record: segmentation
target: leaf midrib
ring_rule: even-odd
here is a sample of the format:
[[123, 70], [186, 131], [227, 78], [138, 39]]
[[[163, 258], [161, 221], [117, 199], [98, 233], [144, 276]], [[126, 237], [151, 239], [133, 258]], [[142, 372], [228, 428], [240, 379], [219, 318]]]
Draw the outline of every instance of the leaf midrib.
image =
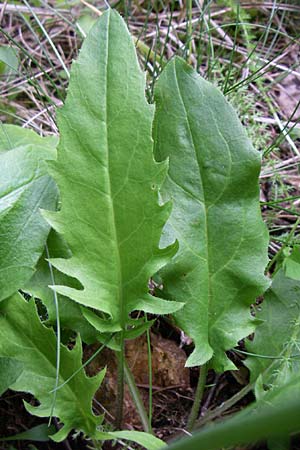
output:
[[123, 280], [121, 266], [121, 260], [119, 240], [116, 222], [114, 200], [112, 193], [112, 184], [110, 168], [111, 164], [110, 163], [109, 140], [108, 111], [109, 107], [108, 96], [109, 91], [108, 86], [108, 71], [108, 64], [110, 47], [110, 43], [111, 39], [109, 38], [110, 30], [110, 24], [111, 12], [109, 11], [107, 22], [106, 56], [105, 65], [105, 119], [106, 141], [108, 183], [109, 191], [109, 197], [111, 205], [111, 220], [113, 227], [113, 231], [114, 237], [113, 242], [115, 242], [115, 252], [117, 259], [117, 266], [118, 288], [118, 300], [120, 311], [120, 317], [115, 319], [119, 320], [122, 329], [123, 331], [125, 327], [124, 312], [123, 289]]

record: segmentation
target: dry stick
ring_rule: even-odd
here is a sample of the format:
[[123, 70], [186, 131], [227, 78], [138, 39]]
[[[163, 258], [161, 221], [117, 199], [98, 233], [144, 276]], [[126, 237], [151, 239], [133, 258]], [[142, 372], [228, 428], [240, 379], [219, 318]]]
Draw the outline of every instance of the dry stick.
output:
[[193, 33], [192, 14], [192, 0], [188, 0], [186, 3], [187, 15], [187, 22], [188, 40], [189, 40], [188, 45], [188, 55], [187, 55], [189, 63], [191, 63], [192, 47], [192, 37]]
[[208, 363], [202, 365], [200, 369], [200, 373], [197, 386], [194, 400], [192, 408], [188, 419], [187, 426], [187, 431], [191, 432], [193, 429], [199, 412], [200, 406], [204, 391], [206, 383], [206, 379], [208, 370]]
[[51, 47], [62, 66], [68, 78], [70, 78], [70, 74], [69, 71], [55, 46], [53, 42], [42, 23], [34, 12], [30, 5], [28, 4], [27, 0], [22, 0], [29, 9], [35, 20], [39, 26], [41, 30], [42, 31]]
[[[200, 415], [205, 414], [205, 410], [206, 412], [208, 410], [208, 406], [211, 404], [212, 399], [214, 395], [220, 378], [220, 374], [216, 374], [215, 377], [213, 384], [211, 387], [211, 388], [208, 393], [207, 397], [201, 408], [201, 410]], [[206, 387], [209, 387], [211, 385], [206, 385]]]
[[5, 8], [6, 10], [8, 0], [5, 0], [0, 11], [0, 23], [2, 23], [3, 17], [5, 12]]
[[[5, 3], [0, 3], [0, 8], [2, 13], [3, 10], [3, 14], [6, 13], [22, 13], [27, 14], [31, 12], [28, 6], [15, 4], [6, 4], [9, 2], [5, 1], [3, 2]], [[51, 16], [55, 14], [55, 12], [45, 8], [31, 7], [31, 11], [32, 10], [37, 14], [47, 16]], [[57, 10], [62, 14], [66, 13], [66, 11], [62, 9]]]
[[[214, 409], [209, 412], [203, 417], [199, 419], [196, 423], [194, 428], [196, 429], [200, 428], [207, 423], [218, 417], [247, 395], [251, 391], [254, 389], [257, 380], [253, 381], [255, 382], [250, 383], [238, 392], [232, 397], [223, 403], [218, 407]], [[281, 359], [280, 356], [263, 355], [259, 355], [252, 353], [247, 352], [243, 352], [240, 350], [235, 349], [238, 353], [242, 353], [247, 354], [252, 356], [256, 356], [261, 358], [272, 359], [273, 361], [262, 373], [262, 375], [268, 374], [272, 370], [274, 370], [274, 365], [278, 359]], [[290, 355], [293, 357], [299, 357], [300, 354]], [[282, 357], [285, 358], [285, 356]]]
[[237, 393], [232, 397], [223, 403], [218, 407], [209, 412], [203, 417], [196, 421], [194, 428], [195, 429], [197, 429], [201, 427], [208, 422], [209, 422], [218, 417], [230, 408], [249, 393], [254, 387], [255, 383], [251, 383], [246, 386]]
[[[229, 409], [248, 394], [248, 393], [254, 389], [257, 380], [253, 381], [255, 382], [250, 383], [234, 395], [229, 399], [224, 402], [216, 408], [210, 411], [203, 417], [196, 421], [194, 429], [200, 428], [207, 423], [210, 422], [218, 417]], [[263, 371], [262, 374], [268, 373], [274, 367], [274, 363], [281, 357], [263, 355], [259, 355], [260, 358], [274, 359], [273, 360], [272, 364]], [[247, 352], [248, 355], [257, 356], [258, 355]], [[299, 354], [296, 354], [292, 357], [296, 357], [300, 356]], [[245, 351], [241, 353], [246, 353]]]

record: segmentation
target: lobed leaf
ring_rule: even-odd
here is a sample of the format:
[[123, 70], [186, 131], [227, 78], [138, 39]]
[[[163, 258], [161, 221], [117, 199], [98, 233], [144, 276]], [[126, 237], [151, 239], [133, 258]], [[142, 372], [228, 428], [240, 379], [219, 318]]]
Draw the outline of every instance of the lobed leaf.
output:
[[[56, 337], [54, 332], [46, 327], [41, 323], [36, 311], [34, 301], [27, 302], [18, 294], [16, 294], [0, 303], [0, 356], [18, 360], [23, 366], [22, 372], [15, 382], [10, 387], [16, 391], [28, 392], [34, 395], [40, 404], [36, 407], [26, 403], [26, 407], [29, 412], [40, 417], [50, 417], [53, 399], [52, 391], [55, 385], [56, 371]], [[104, 370], [92, 378], [87, 377], [84, 370], [80, 370], [70, 381], [57, 391], [56, 401], [54, 406], [53, 415], [59, 418], [64, 426], [55, 434], [50, 437], [57, 441], [63, 440], [72, 428], [81, 431], [91, 437], [95, 435], [98, 426], [102, 421], [102, 416], [95, 416], [91, 409], [93, 397], [103, 378]], [[69, 378], [82, 364], [82, 348], [80, 338], [72, 351], [61, 344], [61, 357], [59, 385]]]
[[0, 395], [2, 395], [5, 391], [9, 389], [11, 385], [15, 382], [22, 372], [23, 368], [23, 364], [19, 361], [13, 358], [9, 358], [1, 357], [0, 360]]
[[[36, 298], [40, 299], [46, 307], [48, 316], [47, 321], [47, 325], [56, 325], [56, 309], [54, 299], [54, 291], [50, 288], [54, 283], [61, 284], [66, 284], [80, 289], [80, 283], [75, 279], [69, 277], [52, 267], [53, 276], [54, 280], [52, 279], [49, 264], [47, 260], [47, 255], [45, 251], [38, 262], [35, 273], [29, 281], [23, 286], [23, 290]], [[63, 330], [72, 330], [80, 333], [82, 340], [87, 343], [95, 343], [99, 334], [95, 329], [83, 316], [80, 305], [66, 297], [58, 295], [59, 313], [60, 325]], [[52, 229], [49, 234], [47, 242], [48, 254], [52, 257], [71, 257], [70, 251], [61, 237]]]
[[11, 295], [19, 289], [27, 282], [34, 272], [36, 264], [44, 249], [50, 227], [40, 214], [39, 208], [55, 209], [57, 200], [57, 190], [54, 182], [47, 173], [46, 159], [55, 159], [55, 149], [57, 142], [57, 138], [42, 138], [32, 131], [11, 125], [1, 125], [0, 130], [0, 163], [1, 167], [0, 180], [0, 301]]
[[154, 129], [155, 155], [159, 161], [169, 157], [169, 172], [161, 191], [163, 200], [174, 199], [174, 205], [171, 216], [165, 228], [163, 245], [178, 238], [180, 251], [161, 272], [165, 296], [169, 299], [187, 303], [175, 317], [177, 324], [194, 340], [195, 350], [187, 361], [187, 366], [201, 365], [212, 358], [211, 366], [220, 372], [236, 367], [225, 356], [225, 351], [235, 346], [237, 341], [252, 333], [255, 327], [255, 320], [251, 317], [249, 306], [269, 285], [264, 275], [267, 258], [268, 235], [260, 213], [258, 179], [260, 167], [260, 155], [253, 148], [234, 111], [217, 88], [203, 79], [181, 59], [175, 58], [167, 65], [159, 79], [155, 90], [156, 110]]
[[258, 356], [249, 356], [246, 361], [246, 365], [250, 371], [250, 382], [256, 382], [255, 391], [257, 399], [264, 396], [267, 391], [284, 385], [295, 376], [299, 374], [300, 366], [300, 282], [286, 277], [282, 269], [276, 273], [273, 279], [272, 285], [265, 295], [265, 299], [261, 307], [261, 311], [257, 311], [257, 318], [264, 322], [257, 327], [253, 341], [247, 341], [246, 347], [248, 351]]
[[170, 204], [159, 206], [158, 201], [158, 190], [166, 174], [167, 162], [156, 163], [153, 158], [151, 133], [154, 108], [145, 101], [145, 77], [139, 67], [133, 42], [124, 22], [116, 12], [109, 9], [100, 18], [91, 30], [82, 47], [78, 60], [73, 62], [68, 93], [65, 105], [58, 114], [58, 121], [61, 138], [58, 150], [58, 160], [51, 165], [51, 172], [59, 187], [62, 204], [61, 210], [56, 213], [44, 213], [49, 222], [65, 239], [73, 256], [68, 259], [58, 258], [52, 259], [52, 263], [58, 270], [80, 281], [82, 289], [64, 285], [55, 285], [55, 291], [80, 303], [106, 314], [105, 320], [98, 319], [100, 331], [116, 331], [124, 329], [130, 312], [137, 309], [157, 313], [166, 313], [179, 309], [182, 305], [175, 302], [170, 303], [148, 295], [148, 281], [151, 275], [163, 266], [176, 251], [177, 243], [161, 250], [159, 244], [162, 228], [170, 213]]

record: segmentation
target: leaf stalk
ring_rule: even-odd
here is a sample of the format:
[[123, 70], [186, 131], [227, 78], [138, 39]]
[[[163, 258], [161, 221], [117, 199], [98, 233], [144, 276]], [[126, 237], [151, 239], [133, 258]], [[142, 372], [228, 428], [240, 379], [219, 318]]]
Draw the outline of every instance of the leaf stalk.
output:
[[208, 370], [208, 363], [205, 364], [200, 367], [200, 373], [197, 386], [194, 400], [192, 408], [188, 419], [187, 426], [187, 431], [192, 431], [194, 427], [199, 411], [206, 383], [206, 381]]
[[149, 419], [145, 408], [142, 400], [137, 386], [136, 385], [134, 378], [125, 358], [124, 359], [124, 369], [126, 382], [128, 386], [132, 398], [135, 404], [137, 411], [139, 415], [145, 432], [151, 433], [152, 432], [150, 419]]
[[120, 333], [120, 351], [116, 353], [118, 361], [117, 378], [117, 395], [116, 412], [115, 427], [117, 430], [121, 428], [122, 424], [123, 416], [124, 390], [124, 376], [125, 352], [124, 329]]

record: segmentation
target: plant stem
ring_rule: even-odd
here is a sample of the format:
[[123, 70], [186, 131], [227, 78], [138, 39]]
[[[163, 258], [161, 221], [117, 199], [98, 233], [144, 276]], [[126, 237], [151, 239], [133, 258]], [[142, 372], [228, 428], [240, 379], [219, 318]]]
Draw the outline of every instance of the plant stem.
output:
[[300, 220], [300, 218], [298, 218], [291, 230], [285, 241], [280, 249], [270, 261], [266, 269], [266, 271], [267, 273], [274, 264], [281, 256], [282, 255], [284, 250], [288, 245], [292, 239], [297, 228], [299, 224]]
[[187, 431], [192, 431], [194, 427], [199, 411], [201, 402], [203, 395], [205, 387], [208, 369], [208, 363], [205, 364], [200, 367], [200, 373], [197, 386], [194, 400], [192, 408], [188, 419], [187, 426]]
[[123, 417], [124, 390], [124, 373], [125, 353], [125, 349], [124, 332], [123, 329], [120, 333], [120, 351], [116, 353], [118, 359], [117, 382], [117, 398], [116, 413], [115, 426], [117, 430], [121, 428]]
[[[195, 429], [201, 428], [202, 426], [218, 417], [225, 412], [239, 401], [244, 397], [251, 391], [254, 389], [256, 382], [255, 380], [254, 382], [250, 383], [243, 388], [233, 396], [229, 399], [224, 402], [216, 408], [212, 410], [208, 410], [205, 416], [196, 421]], [[275, 365], [278, 358], [276, 357], [273, 361], [261, 374], [263, 376], [273, 371]], [[291, 356], [296, 356], [295, 354]]]
[[125, 357], [124, 360], [124, 370], [126, 382], [130, 391], [133, 400], [140, 417], [143, 427], [145, 432], [151, 433], [152, 432], [149, 419], [138, 389], [131, 371], [127, 363]]
[[[102, 445], [101, 442], [98, 441], [94, 439], [92, 441], [94, 449], [95, 450], [100, 450], [102, 449]], [[92, 447], [87, 447], [90, 448]]]
[[[153, 400], [153, 393], [152, 384], [153, 380], [152, 365], [152, 363], [151, 340], [149, 328], [146, 332], [147, 338], [147, 343], [148, 359], [148, 363], [149, 383], [149, 417], [148, 421], [149, 425], [149, 432], [152, 432], [152, 420]], [[147, 321], [147, 313], [145, 316], [145, 320]]]
[[229, 399], [221, 404], [220, 406], [207, 413], [205, 416], [196, 421], [195, 426], [194, 428], [197, 429], [201, 427], [208, 422], [209, 422], [216, 418], [226, 411], [239, 401], [251, 391], [254, 387], [255, 383], [251, 383], [246, 386]]

